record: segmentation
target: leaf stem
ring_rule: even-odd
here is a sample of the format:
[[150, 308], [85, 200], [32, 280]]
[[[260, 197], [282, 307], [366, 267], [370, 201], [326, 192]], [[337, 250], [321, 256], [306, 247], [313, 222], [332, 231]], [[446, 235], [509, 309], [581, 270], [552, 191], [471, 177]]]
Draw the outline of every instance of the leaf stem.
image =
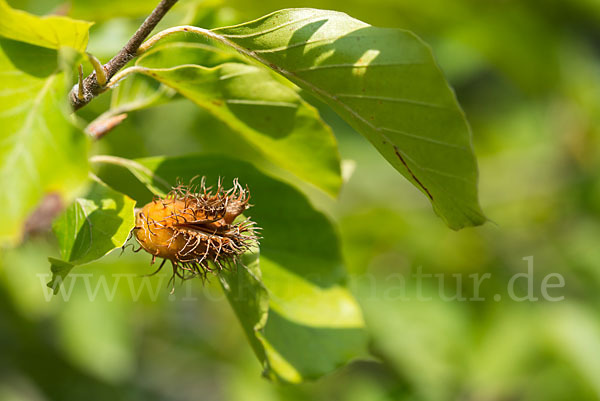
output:
[[229, 40], [225, 37], [211, 30], [189, 25], [183, 25], [166, 29], [152, 36], [138, 48], [136, 56], [139, 56], [151, 48], [157, 42], [166, 37], [176, 33], [187, 32], [197, 34], [215, 40], [228, 46], [236, 50], [240, 53], [255, 59], [261, 61], [259, 57], [252, 51], [244, 48]]
[[[121, 157], [106, 155], [97, 155], [92, 157], [88, 160], [92, 163], [103, 163], [115, 165], [123, 167], [132, 172], [139, 180], [147, 185], [148, 189], [156, 195], [164, 197], [167, 193], [155, 187], [152, 183], [153, 180], [165, 187], [168, 191], [172, 186], [164, 179], [156, 174], [146, 167], [134, 160], [122, 158]], [[144, 173], [141, 175], [137, 172]]]
[[[146, 19], [127, 43], [103, 68], [106, 74], [106, 79], [109, 80], [122, 68], [131, 60], [135, 57], [138, 49], [142, 43], [171, 8], [178, 0], [161, 0], [154, 10]], [[98, 82], [95, 71], [83, 80], [83, 98], [78, 97], [78, 84], [70, 92], [69, 99], [74, 111], [75, 111], [88, 104], [94, 98], [104, 91], [106, 87]]]
[[113, 88], [120, 81], [129, 75], [143, 70], [143, 68], [138, 66], [131, 66], [115, 74], [107, 84], [105, 88], [109, 89]]

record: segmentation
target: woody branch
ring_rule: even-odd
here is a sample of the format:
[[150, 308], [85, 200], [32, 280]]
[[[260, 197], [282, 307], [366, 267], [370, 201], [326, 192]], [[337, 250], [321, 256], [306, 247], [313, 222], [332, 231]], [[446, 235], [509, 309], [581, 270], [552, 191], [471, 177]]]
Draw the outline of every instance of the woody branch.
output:
[[86, 105], [94, 98], [103, 92], [106, 88], [106, 83], [121, 69], [136, 56], [137, 51], [140, 46], [164, 16], [178, 0], [162, 0], [153, 11], [146, 19], [127, 43], [110, 61], [103, 66], [92, 57], [89, 58], [94, 66], [95, 71], [75, 85], [70, 92], [69, 97], [70, 102], [74, 111], [78, 110]]

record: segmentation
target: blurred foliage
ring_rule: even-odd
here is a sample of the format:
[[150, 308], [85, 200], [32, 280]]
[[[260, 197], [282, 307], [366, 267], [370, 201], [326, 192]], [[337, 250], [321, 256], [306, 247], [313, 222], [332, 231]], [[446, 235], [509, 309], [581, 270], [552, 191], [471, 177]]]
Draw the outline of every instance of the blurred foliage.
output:
[[[312, 0], [282, 4], [274, 1], [248, 2], [233, 0], [198, 19], [201, 26], [211, 27], [254, 18], [279, 8], [308, 6], [339, 10], [375, 25], [412, 29], [431, 44], [442, 68], [451, 81], [472, 125], [480, 169], [481, 202], [493, 224], [452, 233], [433, 214], [421, 194], [401, 177], [355, 132], [328, 110], [320, 110], [338, 138], [342, 159], [355, 161], [338, 201], [333, 201], [306, 187], [314, 205], [339, 222], [345, 261], [351, 273], [350, 284], [363, 309], [371, 340], [372, 359], [357, 361], [317, 381], [294, 386], [274, 384], [259, 377], [261, 370], [245, 341], [243, 332], [215, 281], [205, 287], [188, 282], [170, 298], [165, 291], [168, 276], [158, 275], [147, 281], [135, 275], [150, 272], [147, 256], [126, 251], [120, 258], [118, 252], [81, 269], [98, 295], [90, 302], [82, 278], [77, 278], [68, 302], [43, 291], [49, 278], [46, 255], [58, 252], [55, 240], [48, 234], [31, 234], [19, 248], [1, 251], [0, 266], [0, 400], [142, 399], [147, 400], [351, 400], [597, 400], [600, 396], [600, 290], [600, 157], [598, 143], [600, 117], [600, 6], [593, 0], [476, 1], [408, 0], [404, 1]], [[183, 99], [134, 114], [96, 145], [95, 152], [131, 157], [220, 151], [229, 155], [247, 152], [248, 144], [236, 143], [230, 129]], [[505, 298], [507, 284], [513, 274], [526, 271], [525, 256], [535, 256], [534, 286], [537, 296], [544, 275], [556, 272], [565, 276], [566, 288], [552, 292], [566, 297], [562, 302], [516, 302]], [[119, 49], [143, 17], [143, 6], [120, 15], [121, 2], [103, 2], [107, 18], [91, 28], [90, 48]], [[456, 293], [455, 273], [469, 281], [469, 274], [492, 274], [478, 294], [487, 301], [443, 301], [438, 292], [437, 281], [428, 281], [422, 293], [431, 300], [418, 301], [416, 282], [410, 278], [420, 265], [424, 274], [447, 274], [446, 293]], [[83, 19], [86, 1], [74, 1], [71, 9], [54, 0], [10, 1], [11, 5], [37, 13], [70, 10]], [[106, 94], [81, 111], [82, 116], [91, 120], [109, 107]], [[132, 303], [130, 286], [141, 282], [158, 292], [144, 291]], [[122, 177], [131, 194], [146, 191], [137, 181]], [[468, 285], [459, 291], [466, 297], [473, 296]], [[103, 167], [100, 172], [108, 176], [115, 167]], [[119, 281], [113, 297], [105, 295]]]
[[[187, 182], [201, 171], [208, 177], [230, 177], [235, 175], [253, 191], [252, 199], [254, 204], [246, 213], [261, 224], [260, 263], [252, 260], [249, 268], [221, 276], [221, 281], [228, 298], [249, 338], [251, 344], [264, 367], [264, 375], [270, 378], [293, 382], [317, 378], [331, 371], [352, 358], [366, 355], [364, 323], [360, 308], [345, 286], [347, 277], [342, 265], [340, 248], [333, 225], [324, 215], [313, 209], [306, 198], [297, 190], [260, 172], [250, 164], [219, 156], [204, 155], [167, 158], [143, 159], [124, 165], [154, 192], [167, 190], [179, 179]], [[119, 183], [120, 175], [105, 175], [106, 181], [127, 194], [128, 190]], [[306, 227], [310, 227], [311, 235], [307, 235]], [[217, 184], [208, 180], [209, 185]]]
[[[74, 126], [65, 107], [70, 75], [64, 71], [69, 63], [65, 60], [74, 59], [65, 52], [0, 38], [0, 88], [0, 124], [3, 128], [0, 150], [0, 177], [3, 189], [0, 195], [0, 217], [5, 223], [0, 229], [0, 245], [17, 244], [23, 236], [23, 226], [28, 216], [48, 193], [69, 196], [86, 180], [88, 167], [87, 156], [89, 141], [80, 129]], [[47, 28], [42, 24], [39, 28], [42, 32]], [[61, 43], [57, 36], [56, 45]], [[79, 25], [75, 25], [74, 29], [80, 29]], [[53, 44], [44, 43], [45, 47]]]

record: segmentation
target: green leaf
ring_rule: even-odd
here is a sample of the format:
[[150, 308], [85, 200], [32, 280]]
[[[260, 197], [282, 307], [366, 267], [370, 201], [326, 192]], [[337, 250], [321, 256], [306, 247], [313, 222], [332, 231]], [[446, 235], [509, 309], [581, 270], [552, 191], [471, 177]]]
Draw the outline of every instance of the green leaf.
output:
[[7, 4], [5, 0], [0, 0], [0, 35], [6, 38], [28, 43], [34, 45], [54, 49], [58, 49], [62, 47], [70, 47], [80, 52], [85, 51], [89, 37], [89, 29], [93, 23], [77, 20], [62, 16], [53, 16], [39, 17], [20, 10], [13, 9]]
[[50, 282], [46, 285], [54, 290], [54, 294], [58, 293], [60, 287], [72, 269], [75, 265], [56, 258], [49, 257], [48, 260], [51, 264], [51, 269], [52, 277]]
[[176, 67], [187, 64], [198, 65], [205, 67], [215, 67], [228, 62], [245, 62], [245, 58], [237, 53], [232, 51], [227, 51], [221, 48], [203, 43], [198, 43], [193, 36], [182, 37], [162, 45], [166, 40], [161, 41], [161, 45], [154, 46], [153, 48], [145, 52], [136, 60], [135, 65], [150, 68], [165, 68]]
[[260, 333], [264, 328], [268, 319], [269, 301], [269, 296], [268, 291], [264, 286], [262, 282], [262, 275], [259, 263], [259, 250], [258, 249], [252, 254], [244, 254], [242, 262], [237, 269], [230, 270], [226, 270], [220, 274], [219, 278], [223, 289], [237, 317], [240, 321], [243, 329], [254, 351], [259, 358], [265, 365], [265, 369], [267, 369], [265, 352], [260, 340]]
[[69, 199], [78, 187], [85, 181], [88, 171], [87, 157], [89, 142], [84, 133], [73, 125], [67, 110], [67, 98], [69, 81], [58, 65], [58, 51], [0, 38], [0, 145], [0, 180], [2, 187], [0, 194], [0, 243], [16, 244], [22, 236], [23, 223], [45, 194], [53, 192]]
[[[237, 63], [225, 63], [210, 67], [221, 61], [236, 58], [214, 47], [183, 42], [166, 45], [143, 56], [131, 70], [151, 77], [172, 88], [215, 116], [256, 149], [269, 161], [333, 195], [337, 194], [341, 185], [340, 164], [336, 141], [331, 130], [321, 119], [316, 109], [303, 100], [293, 88], [280, 81], [268, 72], [258, 67]], [[209, 131], [201, 135], [212, 135]], [[177, 67], [169, 66], [183, 64]]]
[[124, 244], [135, 224], [134, 219], [134, 210], [135, 202], [127, 196], [112, 189], [100, 182], [94, 181], [87, 194], [83, 197], [78, 197], [53, 224], [53, 228], [58, 240], [62, 258], [68, 262], [76, 264], [84, 264], [100, 258], [109, 252]]
[[[366, 339], [361, 311], [356, 302], [345, 286], [346, 274], [342, 264], [336, 232], [326, 217], [314, 209], [301, 193], [289, 185], [264, 175], [248, 163], [216, 156], [190, 156], [175, 158], [152, 158], [133, 161], [120, 161], [115, 158], [98, 158], [94, 160], [121, 165], [129, 169], [154, 192], [163, 193], [167, 190], [163, 182], [175, 183], [178, 178], [185, 182], [197, 175], [206, 176], [209, 183], [214, 183], [220, 175], [228, 180], [238, 177], [241, 183], [249, 186], [254, 206], [245, 213], [262, 228], [260, 250], [260, 271], [254, 261], [248, 260], [236, 270], [223, 275], [221, 279], [227, 295], [269, 377], [291, 382], [317, 378], [354, 358], [365, 354]], [[269, 309], [267, 320], [265, 307], [267, 301]]]
[[53, 229], [58, 240], [62, 260], [50, 258], [53, 279], [48, 285], [56, 291], [63, 280], [74, 266], [85, 264], [98, 259], [124, 244], [135, 224], [134, 211], [135, 201], [124, 195], [108, 187], [99, 181], [93, 181], [89, 190], [85, 196], [76, 199], [53, 224]]
[[477, 188], [478, 174], [476, 161], [472, 147], [470, 129], [456, 98], [435, 61], [429, 47], [412, 33], [404, 30], [374, 27], [339, 12], [310, 9], [290, 9], [275, 12], [251, 22], [210, 31], [188, 29], [234, 47], [242, 53], [268, 66], [302, 88], [312, 93], [329, 105], [354, 128], [368, 139], [391, 164], [429, 198], [437, 214], [453, 229], [482, 224], [486, 219], [479, 206]]
[[112, 92], [110, 109], [97, 118], [96, 121], [100, 121], [104, 119], [108, 119], [116, 115], [159, 105], [172, 100], [176, 92], [154, 80], [145, 76], [139, 75], [126, 80], [120, 83]]
[[[184, 41], [178, 41], [159, 46], [149, 51], [136, 60], [136, 65], [152, 67], [166, 68], [183, 64], [198, 64], [209, 67], [221, 64], [225, 62], [234, 60], [238, 60], [242, 58], [234, 53], [229, 53], [210, 45]], [[173, 99], [175, 91], [152, 78], [142, 75], [137, 75], [123, 81], [112, 91], [110, 113], [113, 114], [137, 110], [157, 105]]]

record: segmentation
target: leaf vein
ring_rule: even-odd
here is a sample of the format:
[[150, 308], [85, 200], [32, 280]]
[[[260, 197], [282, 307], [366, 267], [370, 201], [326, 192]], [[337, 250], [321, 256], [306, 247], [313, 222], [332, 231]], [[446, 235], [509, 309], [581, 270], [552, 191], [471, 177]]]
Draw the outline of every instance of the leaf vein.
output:
[[424, 64], [421, 62], [414, 62], [410, 62], [400, 63], [397, 62], [393, 63], [382, 63], [360, 64], [352, 64], [348, 63], [336, 64], [329, 64], [313, 66], [308, 67], [294, 70], [289, 72], [296, 73], [307, 72], [326, 69], [343, 69], [347, 68], [354, 69], [362, 68], [381, 67], [390, 67], [408, 65], [413, 65]]
[[371, 100], [395, 103], [402, 103], [425, 107], [446, 110], [454, 110], [447, 106], [443, 105], [410, 99], [404, 98], [391, 97], [356, 94], [343, 94], [335, 94], [334, 96], [343, 98], [358, 99], [367, 100]]
[[[237, 38], [241, 39], [254, 37], [263, 35], [291, 25], [307, 21], [315, 20], [316, 22], [315, 16], [311, 16], [305, 18], [286, 22], [277, 26], [266, 29], [262, 31], [258, 31], [250, 34], [241, 34], [235, 35], [223, 34], [222, 36], [229, 38]], [[215, 29], [212, 31], [219, 31], [219, 29]], [[318, 17], [322, 19], [324, 18]]]
[[470, 151], [471, 150], [463, 146], [442, 141], [431, 138], [410, 133], [400, 130], [390, 128], [386, 127], [380, 127], [382, 130], [408, 137], [431, 143], [436, 144], [443, 146], [454, 148], [466, 151]]
[[225, 101], [226, 103], [235, 104], [260, 105], [258, 106], [269, 106], [284, 107], [297, 109], [298, 105], [294, 103], [285, 102], [269, 101], [256, 100], [246, 99], [226, 99]]

